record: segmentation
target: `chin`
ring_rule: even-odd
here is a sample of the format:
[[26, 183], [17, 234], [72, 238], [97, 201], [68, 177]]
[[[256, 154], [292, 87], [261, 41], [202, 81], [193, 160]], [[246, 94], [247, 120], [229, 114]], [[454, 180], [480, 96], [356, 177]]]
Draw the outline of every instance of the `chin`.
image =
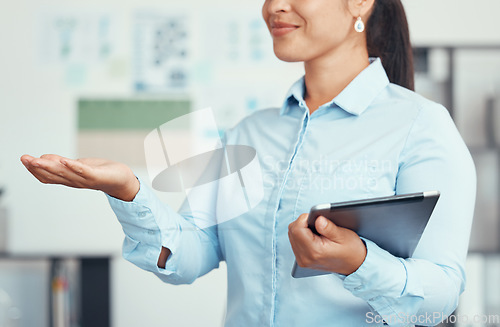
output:
[[286, 51], [274, 48], [274, 52], [276, 57], [280, 60], [286, 62], [300, 62], [304, 61], [304, 60], [303, 56], [301, 56], [295, 51], [293, 51], [289, 49]]

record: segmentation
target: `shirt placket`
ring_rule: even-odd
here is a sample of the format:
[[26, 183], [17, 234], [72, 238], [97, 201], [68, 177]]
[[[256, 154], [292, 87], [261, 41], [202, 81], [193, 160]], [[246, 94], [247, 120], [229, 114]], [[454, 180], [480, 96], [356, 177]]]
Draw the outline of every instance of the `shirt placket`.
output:
[[270, 326], [275, 326], [276, 309], [277, 305], [276, 301], [277, 299], [277, 278], [278, 280], [277, 263], [278, 258], [277, 253], [277, 245], [278, 237], [277, 233], [278, 211], [281, 207], [282, 197], [289, 177], [294, 167], [298, 153], [304, 141], [304, 137], [307, 131], [310, 119], [309, 111], [304, 102], [301, 101], [298, 106], [305, 111], [302, 120], [301, 128], [298, 132], [298, 137], [282, 180], [278, 193], [277, 200], [275, 204], [273, 215], [272, 244], [272, 298], [271, 305]]

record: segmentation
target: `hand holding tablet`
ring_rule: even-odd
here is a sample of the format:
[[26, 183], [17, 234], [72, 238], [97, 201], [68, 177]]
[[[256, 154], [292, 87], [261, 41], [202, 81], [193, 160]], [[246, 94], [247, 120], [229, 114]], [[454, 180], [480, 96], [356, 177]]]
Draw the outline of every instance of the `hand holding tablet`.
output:
[[[438, 191], [424, 192], [344, 202], [317, 205], [312, 207], [308, 219], [308, 226], [314, 233], [318, 234], [315, 227], [315, 221], [320, 216], [324, 216], [338, 226], [353, 230], [360, 236], [372, 241], [395, 256], [406, 258], [411, 257], [425, 228], [440, 195]], [[328, 274], [328, 271], [324, 271], [300, 267], [295, 262], [292, 271], [292, 276], [297, 278]]]

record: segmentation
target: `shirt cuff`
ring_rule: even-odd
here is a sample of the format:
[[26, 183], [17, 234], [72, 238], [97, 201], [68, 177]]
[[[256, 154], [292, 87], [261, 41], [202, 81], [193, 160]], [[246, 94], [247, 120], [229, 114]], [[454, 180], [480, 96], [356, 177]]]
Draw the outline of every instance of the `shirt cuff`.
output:
[[[142, 233], [143, 231], [150, 232], [149, 235], [158, 234], [159, 228], [157, 223], [152, 213], [151, 206], [149, 205], [151, 194], [149, 194], [141, 180], [139, 180], [140, 188], [138, 192], [132, 201], [125, 201], [118, 199], [106, 194], [109, 204], [116, 215], [126, 235], [128, 235], [137, 240], [142, 242], [147, 241], [147, 243], [157, 243], [157, 237], [148, 237]], [[140, 231], [141, 237], [135, 235]]]
[[[123, 245], [123, 253], [124, 257], [133, 262], [150, 271], [161, 272], [164, 274], [168, 274], [174, 271], [176, 266], [175, 262], [178, 245], [180, 241], [180, 234], [181, 226], [177, 219], [179, 215], [168, 206], [164, 204], [159, 200], [151, 189], [138, 178], [140, 185], [139, 191], [132, 201], [123, 201], [106, 194], [111, 207], [118, 219], [126, 236]], [[157, 268], [157, 262], [162, 246], [170, 249], [171, 253], [167, 261], [165, 269]]]
[[363, 263], [356, 271], [345, 278], [343, 283], [344, 287], [354, 295], [364, 300], [377, 312], [383, 316], [397, 314], [391, 306], [391, 299], [398, 298], [401, 296], [405, 288], [407, 277], [405, 266], [402, 259], [396, 257], [376, 245], [372, 241], [362, 238], [366, 245], [367, 249], [367, 254]]

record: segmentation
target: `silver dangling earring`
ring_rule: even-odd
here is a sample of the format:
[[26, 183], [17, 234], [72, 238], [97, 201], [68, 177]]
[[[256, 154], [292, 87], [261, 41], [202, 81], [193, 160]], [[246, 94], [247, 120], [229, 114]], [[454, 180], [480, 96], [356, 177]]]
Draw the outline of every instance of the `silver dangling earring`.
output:
[[362, 20], [361, 16], [359, 16], [356, 21], [354, 25], [354, 28], [356, 32], [361, 33], [365, 30], [365, 25], [363, 21]]

